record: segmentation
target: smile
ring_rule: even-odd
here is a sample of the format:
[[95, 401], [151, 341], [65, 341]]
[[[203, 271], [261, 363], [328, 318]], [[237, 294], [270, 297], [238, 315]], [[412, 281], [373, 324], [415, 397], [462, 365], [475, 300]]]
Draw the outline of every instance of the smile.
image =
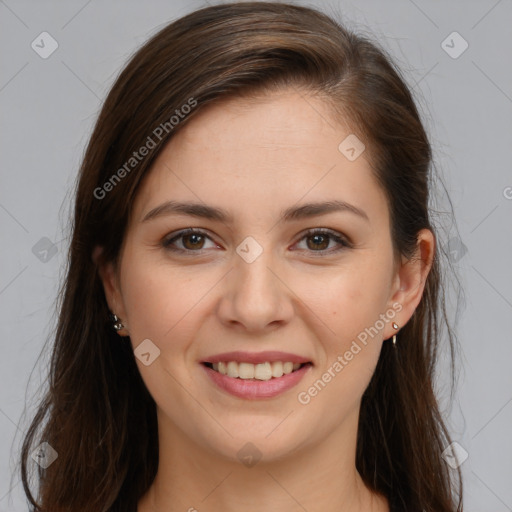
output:
[[267, 381], [273, 379], [278, 378], [298, 370], [303, 365], [299, 363], [277, 361], [255, 364], [244, 362], [239, 362], [233, 361], [225, 362], [221, 362], [215, 363], [204, 363], [215, 371], [223, 375], [227, 375], [228, 377], [246, 380], [254, 380]]
[[215, 363], [204, 362], [200, 365], [216, 388], [230, 395], [247, 400], [256, 400], [273, 398], [284, 393], [297, 385], [312, 368], [312, 363], [298, 363], [275, 361], [254, 364], [234, 361], [224, 362], [220, 361]]

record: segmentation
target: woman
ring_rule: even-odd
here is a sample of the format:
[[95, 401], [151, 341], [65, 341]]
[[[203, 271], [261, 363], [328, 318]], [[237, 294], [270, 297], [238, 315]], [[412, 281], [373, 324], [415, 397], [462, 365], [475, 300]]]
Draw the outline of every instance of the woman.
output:
[[[450, 443], [432, 388], [439, 329], [445, 321], [438, 248], [428, 209], [431, 149], [411, 94], [394, 65], [381, 49], [313, 9], [285, 4], [256, 2], [213, 6], [194, 12], [163, 28], [133, 56], [108, 95], [89, 143], [80, 172], [67, 277], [63, 291], [48, 392], [26, 436], [22, 457], [23, 485], [35, 511], [93, 511], [262, 510], [455, 512], [463, 508], [442, 453]], [[39, 456], [37, 496], [29, 491], [29, 473]]]

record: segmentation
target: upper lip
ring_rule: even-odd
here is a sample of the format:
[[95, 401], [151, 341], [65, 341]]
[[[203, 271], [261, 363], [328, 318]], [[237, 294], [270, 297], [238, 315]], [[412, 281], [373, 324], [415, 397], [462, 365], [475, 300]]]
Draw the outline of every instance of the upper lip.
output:
[[240, 351], [233, 351], [210, 356], [203, 360], [204, 363], [231, 362], [229, 361], [243, 362], [255, 364], [279, 361], [284, 362], [301, 363], [299, 364], [311, 362], [309, 359], [296, 354], [278, 351], [268, 351], [255, 353]]

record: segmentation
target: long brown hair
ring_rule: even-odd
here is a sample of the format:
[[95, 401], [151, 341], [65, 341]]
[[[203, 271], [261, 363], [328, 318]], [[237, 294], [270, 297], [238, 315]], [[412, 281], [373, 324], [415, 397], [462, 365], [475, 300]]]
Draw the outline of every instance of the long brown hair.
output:
[[[154, 480], [158, 465], [158, 440], [155, 404], [141, 379], [130, 344], [121, 342], [112, 329], [98, 269], [91, 257], [94, 247], [102, 245], [104, 261], [117, 262], [133, 201], [141, 182], [166, 142], [206, 105], [214, 101], [249, 93], [270, 92], [279, 87], [292, 87], [319, 95], [368, 145], [375, 177], [386, 194], [390, 211], [393, 245], [397, 255], [412, 256], [420, 229], [434, 229], [429, 212], [429, 182], [432, 166], [431, 147], [410, 91], [392, 59], [377, 44], [344, 28], [341, 24], [314, 9], [282, 3], [248, 2], [218, 5], [198, 10], [166, 26], [149, 40], [130, 60], [108, 94], [85, 152], [78, 179], [67, 274], [59, 298], [59, 315], [51, 361], [48, 389], [24, 440], [21, 458], [22, 483], [33, 510], [47, 512], [126, 511], [134, 508]], [[452, 366], [455, 339], [446, 314], [439, 250], [438, 246], [420, 305], [398, 335], [399, 350], [385, 342], [373, 377], [362, 399], [357, 445], [356, 467], [369, 488], [386, 496], [395, 507], [412, 512], [453, 512], [462, 510], [460, 471], [450, 471], [440, 454], [450, 442], [434, 392], [434, 373], [441, 332], [446, 326]], [[57, 460], [47, 468], [37, 467], [37, 492], [35, 497], [29, 488], [34, 465], [30, 458], [33, 448], [44, 440], [59, 454]], [[150, 146], [148, 136], [154, 143], [145, 157], [126, 165], [135, 151]]]

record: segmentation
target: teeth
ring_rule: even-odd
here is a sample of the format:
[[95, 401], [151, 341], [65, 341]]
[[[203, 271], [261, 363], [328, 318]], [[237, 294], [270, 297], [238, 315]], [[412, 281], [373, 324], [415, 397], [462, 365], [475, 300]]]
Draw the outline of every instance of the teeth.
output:
[[279, 361], [256, 364], [242, 362], [230, 361], [228, 362], [221, 362], [212, 364], [213, 369], [224, 375], [234, 378], [247, 379], [253, 379], [265, 381], [274, 378], [278, 378], [291, 373], [301, 367], [300, 363], [284, 362]]
[[264, 363], [255, 365], [254, 378], [258, 380], [270, 380], [272, 377], [272, 368], [271, 363], [268, 362]]
[[[236, 362], [232, 362], [233, 364], [238, 366], [238, 368], [239, 378], [244, 379], [250, 379], [254, 378], [255, 370], [255, 365], [248, 363], [241, 363], [237, 364]], [[231, 376], [233, 375], [228, 375]]]
[[286, 362], [284, 363], [283, 364], [283, 372], [284, 374], [288, 374], [292, 372], [293, 370], [293, 363], [291, 362]]
[[272, 365], [272, 377], [277, 378], [282, 376], [283, 374], [283, 363], [279, 361], [277, 362], [273, 362]]
[[227, 375], [235, 378], [239, 377], [239, 366], [236, 362], [232, 361], [227, 364]]

